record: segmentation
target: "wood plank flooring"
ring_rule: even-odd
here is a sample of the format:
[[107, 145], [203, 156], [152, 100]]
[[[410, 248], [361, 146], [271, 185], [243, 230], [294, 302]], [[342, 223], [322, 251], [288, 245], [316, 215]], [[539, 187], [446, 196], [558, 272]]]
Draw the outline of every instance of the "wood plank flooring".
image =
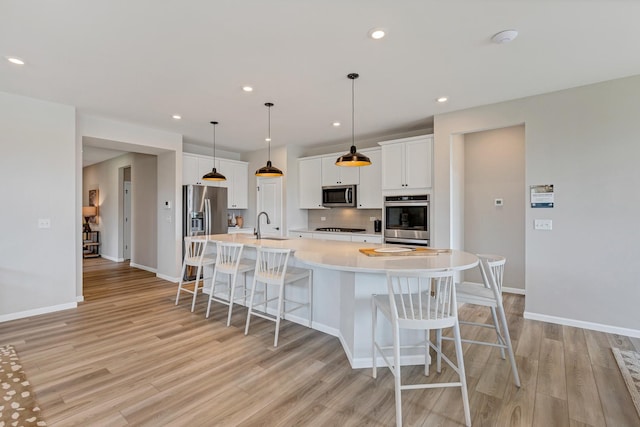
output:
[[[178, 306], [174, 305], [176, 285], [156, 278], [154, 274], [102, 259], [85, 259], [84, 268], [85, 303], [74, 309], [0, 324], [0, 344], [15, 345], [43, 411], [43, 416], [50, 426], [348, 426], [352, 425], [393, 426], [395, 413], [392, 376], [386, 368], [381, 369], [377, 380], [372, 379], [370, 369], [352, 370], [337, 338], [286, 321], [282, 322], [279, 348], [272, 348], [274, 323], [255, 318], [248, 337], [243, 335], [245, 308], [235, 309], [231, 327], [225, 327], [226, 306], [213, 305], [211, 318], [205, 320], [206, 298], [200, 295], [194, 314], [190, 312], [190, 295], [184, 294]], [[523, 387], [514, 387], [509, 363], [500, 359], [498, 349], [468, 344], [464, 345], [473, 426], [640, 426], [640, 421], [611, 352], [611, 346], [640, 350], [640, 340], [522, 319], [525, 297], [509, 295], [504, 298]], [[405, 426], [462, 426], [464, 420], [459, 389], [435, 389], [402, 392]], [[412, 381], [444, 381], [455, 376], [449, 368], [425, 378], [420, 367], [403, 368], [403, 377]], [[490, 314], [481, 308], [466, 306], [460, 309], [461, 318], [487, 320]], [[490, 329], [465, 327], [462, 334], [467, 337], [491, 337]], [[445, 342], [449, 354], [453, 354], [451, 342]]]

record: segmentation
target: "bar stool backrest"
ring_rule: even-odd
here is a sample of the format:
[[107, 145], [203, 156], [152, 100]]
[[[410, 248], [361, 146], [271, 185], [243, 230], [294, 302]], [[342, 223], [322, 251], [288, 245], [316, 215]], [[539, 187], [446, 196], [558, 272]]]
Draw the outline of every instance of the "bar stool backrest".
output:
[[480, 270], [485, 286], [486, 287], [493, 290], [495, 298], [502, 300], [502, 287], [503, 283], [504, 269], [506, 262], [506, 258], [498, 255], [482, 254], [478, 254]]
[[217, 241], [216, 269], [221, 273], [230, 274], [236, 273], [240, 263], [244, 245], [240, 243], [224, 242]]
[[202, 264], [202, 261], [205, 254], [208, 242], [206, 239], [194, 237], [185, 237], [185, 253], [184, 264], [191, 266], [197, 266]]
[[454, 326], [457, 316], [457, 309], [453, 271], [425, 272], [387, 271], [388, 294], [393, 320], [398, 322], [399, 328], [418, 329], [439, 329]]
[[289, 249], [284, 249], [259, 247], [257, 251], [255, 274], [258, 281], [270, 284], [283, 284], [286, 274], [288, 261], [291, 250]]

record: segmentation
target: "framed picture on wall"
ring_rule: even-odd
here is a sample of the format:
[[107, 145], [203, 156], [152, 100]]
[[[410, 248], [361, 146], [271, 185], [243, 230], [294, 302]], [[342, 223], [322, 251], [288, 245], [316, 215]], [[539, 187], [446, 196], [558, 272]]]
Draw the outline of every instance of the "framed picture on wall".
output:
[[94, 190], [89, 190], [89, 196], [88, 205], [91, 206], [95, 206], [96, 208], [96, 215], [90, 218], [89, 222], [93, 224], [98, 224], [98, 219], [99, 213], [98, 209], [99, 197], [99, 190], [97, 189], [92, 189]]

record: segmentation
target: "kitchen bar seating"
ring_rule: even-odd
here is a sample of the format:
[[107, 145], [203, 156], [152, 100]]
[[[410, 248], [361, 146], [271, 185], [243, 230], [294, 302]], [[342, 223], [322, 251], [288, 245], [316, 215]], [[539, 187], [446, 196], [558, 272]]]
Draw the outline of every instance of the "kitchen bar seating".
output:
[[[176, 299], [176, 305], [178, 304], [180, 296], [180, 292], [186, 292], [193, 295], [191, 310], [193, 313], [195, 306], [196, 299], [200, 286], [201, 275], [204, 266], [209, 266], [215, 264], [215, 258], [206, 255], [206, 251], [208, 240], [200, 238], [190, 237], [185, 237], [185, 254]], [[188, 267], [196, 267], [197, 269], [195, 277], [193, 290], [188, 289], [183, 286], [192, 281], [185, 281], [185, 275]], [[204, 285], [204, 277], [202, 281]]]
[[[291, 249], [286, 249], [258, 247], [256, 259], [254, 277], [249, 304], [245, 329], [245, 334], [247, 336], [252, 315], [276, 322], [275, 330], [274, 347], [278, 346], [280, 319], [286, 314], [303, 307], [308, 307], [308, 327], [312, 326], [312, 302], [313, 291], [312, 287], [313, 279], [312, 270], [288, 266]], [[304, 302], [286, 299], [284, 286], [303, 279], [307, 279], [307, 286], [308, 300]], [[258, 283], [264, 283], [263, 299], [255, 304], [254, 297], [257, 292]], [[268, 314], [268, 303], [272, 301], [277, 301], [277, 307], [274, 315]], [[268, 298], [268, 286], [275, 287], [278, 294], [276, 297]], [[291, 309], [285, 311], [285, 304], [294, 305]], [[255, 311], [255, 307], [263, 306], [263, 311]]]
[[[472, 283], [462, 283], [457, 286], [457, 302], [489, 307], [492, 314], [493, 324], [489, 324], [460, 320], [460, 324], [496, 329], [497, 342], [490, 342], [462, 339], [463, 342], [498, 347], [501, 353], [501, 357], [505, 360], [505, 348], [508, 353], [516, 386], [520, 388], [521, 384], [511, 341], [502, 298], [502, 288], [504, 269], [506, 260], [503, 256], [478, 254], [480, 271], [484, 282], [484, 286]], [[452, 339], [445, 337], [441, 339]]]
[[[394, 377], [395, 389], [396, 423], [398, 427], [402, 426], [402, 409], [401, 392], [405, 390], [460, 386], [466, 426], [470, 426], [471, 422], [467, 387], [458, 319], [454, 279], [455, 272], [451, 270], [444, 271], [422, 272], [396, 270], [387, 272], [388, 295], [372, 295], [372, 346], [373, 378], [377, 378], [377, 352], [381, 355]], [[425, 341], [413, 347], [424, 353], [424, 372], [428, 377], [430, 360], [429, 347], [438, 354], [437, 373], [441, 370], [440, 360], [443, 359], [459, 375], [459, 382], [435, 383], [403, 384], [401, 379], [400, 349], [412, 346], [401, 346], [400, 333], [402, 329], [423, 330]], [[442, 353], [442, 348], [430, 342], [429, 331], [435, 329], [439, 334], [443, 328], [453, 328], [457, 366]], [[376, 336], [378, 310], [391, 323], [393, 342], [393, 346], [380, 346]], [[390, 359], [387, 354], [390, 349], [393, 355]]]
[[[248, 295], [246, 283], [246, 273], [254, 270], [254, 263], [242, 260], [242, 254], [244, 245], [240, 243], [217, 242], [217, 252], [214, 270], [212, 280], [212, 286], [207, 306], [206, 317], [209, 317], [212, 301], [218, 302], [228, 306], [227, 326], [230, 326], [232, 311], [234, 302], [238, 300], [243, 300], [245, 306]], [[237, 274], [243, 273], [243, 282], [239, 287], [237, 283]], [[216, 281], [221, 273], [227, 275], [226, 282]]]

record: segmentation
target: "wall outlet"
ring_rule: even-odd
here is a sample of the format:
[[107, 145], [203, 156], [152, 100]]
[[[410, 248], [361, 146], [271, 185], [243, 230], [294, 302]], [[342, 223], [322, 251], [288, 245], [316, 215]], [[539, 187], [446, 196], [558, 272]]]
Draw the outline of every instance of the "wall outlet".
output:
[[503, 206], [504, 204], [504, 202], [502, 198], [498, 198], [494, 199], [494, 205], [497, 206]]
[[51, 227], [51, 222], [49, 218], [46, 218], [42, 219], [38, 219], [38, 228], [41, 229], [47, 229]]
[[378, 218], [376, 217], [369, 217], [369, 221], [372, 222], [376, 220]]
[[323, 216], [321, 217], [320, 218], [321, 221], [326, 221], [326, 217]]
[[534, 220], [534, 229], [537, 230], [551, 231], [552, 229], [552, 220], [548, 219], [538, 219]]

